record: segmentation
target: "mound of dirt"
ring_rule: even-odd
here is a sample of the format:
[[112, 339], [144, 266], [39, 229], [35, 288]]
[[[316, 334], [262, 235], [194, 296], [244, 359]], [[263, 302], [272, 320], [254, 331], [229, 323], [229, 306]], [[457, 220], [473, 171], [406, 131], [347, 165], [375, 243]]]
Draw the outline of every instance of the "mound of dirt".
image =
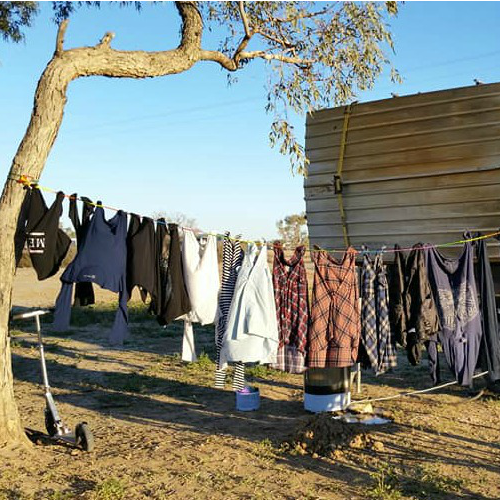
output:
[[320, 456], [332, 458], [336, 458], [341, 451], [345, 449], [364, 449], [368, 448], [377, 451], [383, 451], [383, 444], [375, 439], [367, 433], [367, 427], [360, 424], [347, 423], [339, 419], [334, 419], [331, 414], [325, 413], [320, 413], [310, 418], [301, 426], [296, 431], [290, 443], [293, 449], [302, 454], [310, 454], [315, 458]]

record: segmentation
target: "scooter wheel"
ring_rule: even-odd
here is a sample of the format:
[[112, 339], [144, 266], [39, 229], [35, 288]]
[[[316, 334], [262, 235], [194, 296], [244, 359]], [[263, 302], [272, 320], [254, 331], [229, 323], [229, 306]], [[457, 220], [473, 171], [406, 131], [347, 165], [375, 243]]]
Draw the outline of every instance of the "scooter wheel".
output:
[[51, 411], [50, 412], [49, 408], [45, 408], [45, 426], [48, 433], [51, 437], [56, 435], [57, 433], [57, 427]]
[[76, 445], [80, 447], [85, 451], [89, 452], [93, 450], [94, 446], [94, 440], [93, 435], [90, 429], [87, 424], [88, 423], [82, 422], [84, 423], [80, 423], [76, 426], [75, 433]]

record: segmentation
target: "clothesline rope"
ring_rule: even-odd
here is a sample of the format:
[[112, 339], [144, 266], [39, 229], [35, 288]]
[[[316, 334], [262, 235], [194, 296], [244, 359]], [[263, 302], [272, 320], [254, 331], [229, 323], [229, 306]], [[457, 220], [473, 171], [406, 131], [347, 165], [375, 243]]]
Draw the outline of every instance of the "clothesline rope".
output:
[[[426, 244], [419, 247], [420, 249], [441, 248], [454, 246], [485, 239], [489, 239], [500, 235], [500, 231], [496, 232], [474, 237], [440, 244]], [[31, 176], [23, 174], [18, 177], [9, 177], [9, 179], [30, 188], [36, 188], [46, 192], [57, 194], [60, 191], [44, 186], [42, 186]], [[89, 202], [79, 197], [75, 197], [71, 195], [64, 194], [65, 198], [78, 200], [85, 204], [117, 212], [121, 211], [125, 213], [130, 213], [125, 210], [93, 202]], [[391, 248], [375, 250], [362, 249], [357, 251], [370, 254], [383, 253], [388, 253], [405, 252], [413, 250], [412, 246], [404, 248]], [[258, 243], [262, 244], [263, 240], [245, 240], [241, 238], [230, 237], [226, 234], [218, 233], [206, 233], [216, 236], [226, 237], [233, 241], [238, 241], [242, 243]], [[345, 249], [337, 249], [327, 250], [320, 247], [317, 249], [309, 249], [312, 252], [324, 251], [328, 253], [338, 253], [345, 252]], [[164, 220], [158, 219], [152, 219], [158, 224], [168, 224]], [[179, 226], [182, 230], [195, 231], [194, 228]]]
[[[370, 403], [395, 399], [402, 397], [410, 396], [418, 394], [427, 393], [450, 386], [458, 384], [458, 381], [455, 380], [450, 382], [424, 389], [406, 392], [400, 393], [394, 395], [378, 398], [368, 398], [361, 400], [356, 400], [351, 402], [347, 407], [349, 407], [358, 404], [366, 403], [370, 402]], [[485, 376], [490, 372], [485, 371], [475, 375], [471, 378], [473, 379]]]

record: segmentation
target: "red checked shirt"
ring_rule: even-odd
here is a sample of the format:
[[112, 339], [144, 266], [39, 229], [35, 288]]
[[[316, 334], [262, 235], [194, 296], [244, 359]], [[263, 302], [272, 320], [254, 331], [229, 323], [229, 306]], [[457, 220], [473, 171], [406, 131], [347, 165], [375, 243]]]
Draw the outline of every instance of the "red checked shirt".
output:
[[299, 373], [304, 370], [305, 352], [307, 337], [309, 318], [308, 289], [307, 276], [303, 258], [306, 250], [304, 246], [298, 246], [290, 260], [286, 260], [281, 243], [274, 243], [274, 249], [273, 281], [280, 341], [278, 353], [278, 361], [274, 368], [293, 373]]
[[355, 263], [357, 251], [350, 246], [341, 261], [337, 261], [325, 251], [312, 252], [313, 261], [315, 265], [311, 312], [311, 325], [308, 336], [308, 352], [307, 367], [312, 368], [337, 367], [349, 367], [356, 362], [361, 331], [360, 312], [358, 302], [358, 287]]

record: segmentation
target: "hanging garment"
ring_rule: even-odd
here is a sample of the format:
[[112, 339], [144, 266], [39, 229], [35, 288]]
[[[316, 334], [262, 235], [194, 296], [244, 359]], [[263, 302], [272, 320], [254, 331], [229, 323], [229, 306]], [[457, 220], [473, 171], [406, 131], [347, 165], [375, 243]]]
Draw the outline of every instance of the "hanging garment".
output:
[[[438, 309], [442, 328], [439, 334], [439, 339], [443, 348], [446, 360], [457, 381], [463, 385], [471, 385], [474, 372], [477, 363], [482, 334], [482, 329], [477, 298], [477, 293], [473, 267], [473, 250], [471, 243], [465, 243], [461, 256], [457, 259], [446, 258], [435, 248], [426, 248], [429, 277]], [[440, 367], [436, 362], [436, 371]]]
[[171, 295], [172, 289], [171, 279], [168, 270], [168, 266], [170, 243], [170, 237], [167, 230], [166, 220], [162, 218], [157, 221], [155, 236], [155, 255], [156, 289], [151, 298], [151, 302], [149, 312], [155, 316], [159, 316], [166, 305]]
[[476, 245], [477, 263], [477, 279], [479, 287], [480, 306], [483, 335], [480, 347], [479, 364], [483, 371], [488, 371], [488, 377], [492, 383], [500, 379], [500, 336], [496, 306], [494, 283], [488, 253], [487, 245], [485, 240], [479, 240]]
[[263, 245], [260, 252], [255, 244], [249, 243], [241, 268], [238, 274], [220, 355], [220, 363], [223, 368], [229, 362], [260, 363], [265, 364], [276, 363], [277, 351], [279, 340], [275, 301], [271, 275], [267, 262], [267, 246]]
[[[155, 229], [153, 220], [147, 217], [143, 217], [141, 221], [139, 216], [132, 213], [127, 236], [127, 292], [130, 300], [134, 286], [139, 288], [142, 301], [145, 303], [148, 293], [152, 298], [157, 292], [157, 267], [155, 233]], [[157, 301], [155, 296], [153, 302]]]
[[439, 382], [435, 368], [437, 361], [437, 333], [440, 329], [439, 317], [429, 281], [423, 245], [420, 243], [413, 246], [406, 260], [398, 245], [395, 246], [395, 258], [390, 289], [390, 311], [396, 339], [401, 346], [406, 347], [408, 359], [413, 366], [420, 363], [422, 350], [424, 346], [428, 349], [431, 376], [435, 384]]
[[186, 230], [183, 237], [182, 256], [184, 276], [187, 291], [191, 305], [191, 310], [184, 319], [184, 332], [182, 354], [182, 361], [197, 361], [194, 342], [193, 323], [207, 324], [214, 323], [217, 314], [218, 296], [220, 287], [217, 254], [217, 241], [215, 235], [208, 235], [204, 244], [199, 243], [192, 231]]
[[47, 279], [57, 273], [70, 247], [71, 240], [63, 230], [59, 229], [59, 221], [62, 214], [62, 204], [64, 197], [63, 192], [58, 192], [52, 206], [48, 209], [39, 189], [33, 187], [32, 191], [26, 228], [28, 250], [30, 255], [33, 266], [37, 274], [39, 280]]
[[360, 337], [360, 313], [358, 301], [358, 286], [355, 263], [357, 251], [352, 247], [349, 247], [340, 263], [325, 251], [312, 251], [312, 258], [315, 268], [310, 316], [310, 326], [308, 335], [307, 364], [308, 368], [345, 367], [351, 366], [356, 362]]
[[17, 222], [15, 235], [14, 240], [15, 250], [15, 254], [16, 268], [20, 262], [22, 257], [23, 251], [26, 241], [26, 226], [28, 218], [31, 196], [32, 189], [28, 187], [24, 187], [25, 192], [23, 200]]
[[85, 238], [75, 258], [69, 265], [61, 277], [62, 287], [56, 301], [56, 307], [54, 315], [54, 330], [59, 331], [65, 331], [69, 327], [71, 312], [71, 299], [73, 283], [85, 281], [95, 283], [106, 289], [119, 294], [119, 305], [112, 328], [109, 334], [109, 341], [114, 344], [121, 344], [127, 335], [128, 314], [127, 309], [126, 269], [127, 255], [126, 241], [127, 229], [127, 217], [125, 212], [119, 211], [113, 218], [106, 220], [104, 216], [104, 211], [102, 207], [97, 207], [88, 227]]
[[408, 256], [406, 267], [406, 282], [404, 299], [407, 331], [407, 347], [409, 359], [415, 364], [420, 362], [422, 345], [433, 335], [437, 333], [440, 329], [439, 317], [437, 308], [433, 298], [431, 287], [428, 277], [425, 253], [421, 244], [416, 244]]
[[389, 309], [391, 328], [395, 339], [402, 347], [406, 347], [407, 334], [405, 304], [405, 291], [406, 283], [405, 278], [406, 264], [404, 256], [399, 245], [394, 245], [394, 261], [391, 275], [389, 291], [390, 298], [389, 303]]
[[[223, 243], [222, 262], [222, 272], [221, 287], [219, 295], [216, 328], [215, 332], [216, 358], [215, 387], [224, 389], [226, 373], [226, 368], [221, 367], [220, 355], [229, 312], [234, 292], [238, 274], [243, 260], [244, 254], [240, 246], [239, 235], [234, 239], [230, 239], [230, 233], [226, 232]], [[243, 363], [236, 362], [233, 381], [233, 390], [237, 391], [242, 389], [245, 385], [245, 367]]]
[[279, 335], [279, 344], [277, 356], [277, 363], [272, 365], [272, 368], [291, 373], [303, 373], [305, 369], [305, 362], [309, 314], [308, 291], [307, 275], [304, 263], [305, 245], [298, 246], [290, 260], [285, 259], [282, 243], [276, 242], [273, 247], [274, 252], [273, 275], [273, 283], [276, 306]]
[[[168, 229], [170, 240], [168, 255], [167, 278], [163, 292], [164, 293], [160, 307], [160, 311], [157, 317], [158, 322], [162, 325], [168, 324], [175, 319], [180, 317], [191, 311], [191, 303], [187, 292], [184, 278], [181, 249], [177, 224], [169, 224]], [[167, 243], [164, 239], [163, 244]]]
[[[69, 217], [75, 230], [77, 245], [77, 250], [81, 246], [91, 218], [95, 208], [90, 199], [85, 197], [81, 197], [82, 203], [82, 216], [81, 221], [78, 213], [77, 200], [77, 192], [71, 195], [69, 203]], [[85, 306], [95, 304], [95, 297], [92, 282], [81, 282], [75, 284], [75, 289], [74, 306]]]
[[361, 297], [362, 301], [361, 316], [361, 340], [370, 365], [377, 376], [397, 366], [397, 359], [389, 321], [388, 296], [388, 285], [385, 267], [383, 263], [381, 254], [377, 254], [373, 262], [367, 253], [364, 253], [361, 277]]

